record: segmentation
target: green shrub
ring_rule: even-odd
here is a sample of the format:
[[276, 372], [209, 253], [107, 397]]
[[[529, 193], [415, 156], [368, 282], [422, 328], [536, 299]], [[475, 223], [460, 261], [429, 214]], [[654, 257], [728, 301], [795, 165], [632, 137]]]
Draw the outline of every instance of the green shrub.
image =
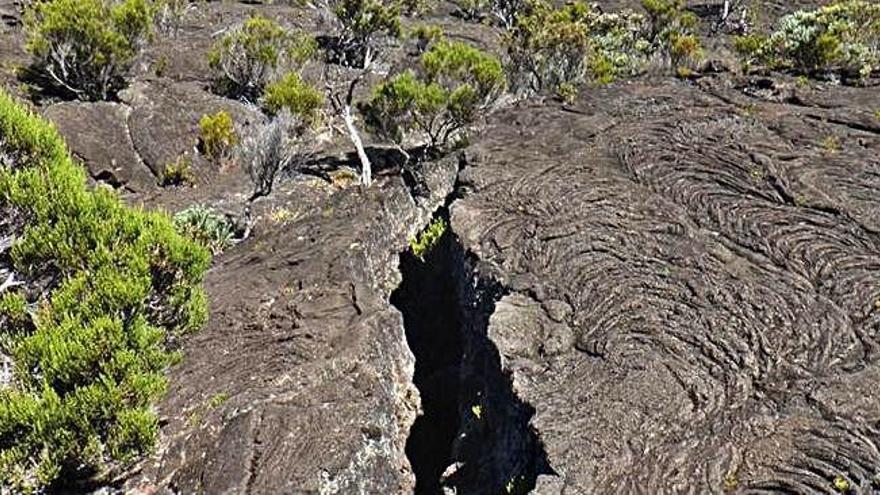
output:
[[773, 32], [768, 35], [756, 35], [741, 37], [736, 40], [736, 48], [747, 67], [758, 65], [774, 69], [789, 70], [803, 74], [834, 73], [863, 80], [880, 69], [880, 4], [863, 0], [846, 0], [818, 8], [812, 11], [799, 11], [782, 18]]
[[178, 232], [207, 248], [215, 255], [220, 253], [233, 244], [235, 229], [233, 223], [224, 215], [209, 207], [201, 205], [195, 205], [175, 214], [173, 218], [175, 226]]
[[416, 42], [416, 49], [419, 54], [424, 53], [428, 48], [430, 46], [444, 39], [445, 35], [443, 30], [440, 26], [425, 24], [420, 24], [409, 30], [408, 37]]
[[150, 36], [155, 12], [154, 4], [148, 0], [39, 0], [29, 3], [24, 16], [28, 51], [34, 56], [33, 69], [52, 88], [66, 95], [85, 100], [103, 100], [114, 96], [125, 84], [125, 77], [143, 46]]
[[13, 268], [30, 280], [50, 279], [55, 281], [37, 291], [21, 291], [14, 301], [4, 296], [5, 312], [20, 315], [21, 297], [40, 297], [26, 302], [36, 308], [27, 325], [0, 328], [0, 351], [14, 362], [14, 382], [0, 391], [0, 491], [34, 492], [60, 478], [94, 471], [107, 475], [106, 468], [128, 461], [152, 448], [158, 429], [153, 405], [167, 388], [164, 371], [177, 355], [165, 348], [166, 336], [196, 329], [207, 320], [206, 300], [199, 284], [211, 258], [206, 250], [177, 234], [167, 215], [128, 209], [110, 188], [87, 189], [84, 169], [74, 163], [56, 130], [0, 92], [0, 129], [3, 151], [17, 158], [17, 167], [0, 167], [0, 206], [22, 212], [30, 221], [10, 251]]
[[400, 11], [400, 4], [395, 0], [335, 0], [330, 4], [339, 25], [335, 58], [344, 66], [367, 68], [370, 65], [378, 48], [378, 41], [385, 36], [396, 38], [401, 35]]
[[278, 25], [275, 21], [259, 16], [250, 17], [243, 25], [234, 29], [216, 42], [208, 55], [209, 64], [215, 75], [215, 90], [221, 94], [236, 98], [256, 99], [262, 92], [264, 87], [278, 71], [299, 70], [314, 54], [318, 46], [313, 38], [304, 34], [291, 32]]
[[695, 64], [702, 56], [701, 44], [694, 33], [697, 22], [696, 16], [684, 10], [685, 0], [642, 0], [642, 5], [646, 13], [647, 25], [645, 37], [653, 46], [653, 51], [657, 52], [666, 57], [674, 68], [689, 67]]
[[619, 74], [631, 73], [644, 58], [650, 45], [640, 36], [644, 18], [630, 12], [611, 14], [600, 13], [594, 6], [578, 1], [556, 8], [542, 0], [531, 3], [527, 13], [519, 16], [513, 29], [506, 34], [504, 42], [509, 56], [508, 72], [512, 90], [519, 94], [558, 92], [563, 85], [566, 92], [587, 81], [608, 82]]
[[212, 114], [205, 115], [199, 120], [200, 136], [200, 146], [203, 153], [212, 160], [220, 160], [228, 157], [234, 147], [238, 142], [238, 136], [235, 130], [232, 118], [228, 112], [222, 110]]
[[424, 262], [425, 257], [439, 242], [448, 229], [448, 224], [443, 218], [437, 218], [422, 231], [417, 237], [413, 237], [409, 239], [409, 246], [414, 255]]
[[324, 104], [324, 94], [303, 80], [299, 74], [291, 72], [278, 81], [270, 84], [266, 88], [263, 95], [263, 108], [273, 116], [284, 109], [300, 117], [305, 121], [312, 124], [317, 123], [320, 117], [320, 111]]
[[427, 137], [430, 147], [442, 147], [479, 118], [482, 112], [491, 106], [505, 87], [504, 74], [501, 64], [496, 58], [462, 42], [449, 42], [443, 41], [421, 56], [421, 70], [418, 76], [411, 70], [397, 75], [374, 89], [372, 99], [360, 105], [368, 129], [378, 136], [395, 143], [400, 149], [414, 132], [416, 138]]
[[181, 155], [176, 160], [165, 165], [161, 172], [160, 183], [161, 186], [178, 186], [194, 183], [194, 176], [192, 172], [191, 161], [187, 155]]

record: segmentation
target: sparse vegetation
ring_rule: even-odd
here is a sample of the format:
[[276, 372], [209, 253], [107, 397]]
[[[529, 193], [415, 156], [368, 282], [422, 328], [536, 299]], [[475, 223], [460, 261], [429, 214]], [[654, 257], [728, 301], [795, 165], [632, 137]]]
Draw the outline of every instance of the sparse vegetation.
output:
[[197, 242], [209, 250], [215, 255], [220, 253], [233, 244], [235, 233], [234, 223], [226, 216], [209, 207], [202, 205], [195, 205], [181, 211], [174, 215], [173, 219], [175, 227], [179, 233]]
[[400, 150], [409, 141], [421, 142], [424, 138], [432, 148], [443, 147], [472, 124], [491, 106], [505, 87], [504, 75], [501, 63], [494, 57], [464, 43], [458, 42], [440, 42], [422, 56], [419, 75], [409, 70], [374, 88], [372, 99], [360, 106], [368, 129], [378, 136], [395, 144]]
[[16, 167], [0, 166], [0, 206], [26, 213], [29, 223], [10, 251], [14, 269], [34, 281], [26, 290], [12, 289], [3, 295], [4, 325], [0, 331], [0, 352], [14, 363], [12, 382], [0, 389], [0, 490], [16, 493], [40, 491], [55, 480], [89, 474], [107, 475], [108, 469], [128, 462], [152, 448], [157, 432], [157, 417], [152, 405], [166, 392], [165, 370], [177, 355], [166, 348], [167, 337], [199, 328], [208, 315], [200, 281], [211, 259], [206, 250], [176, 233], [168, 216], [127, 208], [109, 188], [86, 189], [86, 172], [74, 163], [56, 130], [0, 92], [0, 131], [3, 153], [15, 157]]
[[291, 72], [277, 82], [269, 84], [266, 88], [263, 97], [263, 107], [269, 114], [274, 115], [283, 109], [287, 110], [292, 114], [298, 116], [308, 123], [315, 124], [320, 120], [320, 111], [325, 102], [323, 94], [314, 87], [303, 80], [299, 74]]
[[447, 222], [441, 218], [437, 218], [431, 223], [417, 236], [409, 239], [409, 245], [411, 250], [416, 257], [423, 261], [425, 260], [425, 256], [435, 247], [446, 232], [448, 228]]
[[238, 143], [239, 139], [231, 116], [228, 112], [222, 110], [212, 114], [204, 115], [199, 122], [199, 127], [200, 131], [199, 140], [201, 150], [210, 160], [219, 161], [229, 157], [234, 146]]
[[864, 0], [845, 0], [824, 6], [812, 11], [799, 11], [784, 17], [778, 23], [776, 30], [767, 35], [757, 34], [738, 38], [735, 45], [746, 67], [761, 66], [776, 70], [789, 70], [810, 76], [833, 74], [856, 80], [863, 80], [880, 69], [880, 4]]
[[66, 96], [83, 100], [105, 100], [113, 97], [125, 84], [125, 78], [135, 59], [151, 35], [155, 6], [150, 0], [41, 0], [27, 3], [24, 22], [28, 38], [27, 49], [33, 56], [33, 71], [50, 88]]
[[265, 86], [278, 72], [297, 71], [314, 55], [317, 45], [314, 39], [304, 34], [291, 32], [282, 27], [272, 20], [255, 15], [217, 41], [208, 55], [209, 64], [214, 72], [215, 80], [215, 89], [218, 93], [235, 98], [242, 98], [254, 101], [261, 95]]

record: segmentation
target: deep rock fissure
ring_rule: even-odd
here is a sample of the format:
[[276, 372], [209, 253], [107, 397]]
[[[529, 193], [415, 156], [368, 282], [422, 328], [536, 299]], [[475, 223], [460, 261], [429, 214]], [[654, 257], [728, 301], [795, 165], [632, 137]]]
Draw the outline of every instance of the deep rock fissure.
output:
[[[406, 453], [416, 478], [415, 494], [442, 494], [445, 486], [460, 494], [526, 493], [534, 488], [538, 474], [553, 474], [537, 435], [528, 423], [535, 409], [519, 400], [513, 391], [510, 377], [502, 369], [497, 349], [487, 336], [487, 327], [496, 302], [506, 292], [500, 285], [477, 276], [474, 256], [466, 252], [453, 232], [448, 231], [422, 261], [407, 250], [400, 254], [401, 283], [389, 300], [402, 313], [407, 341], [415, 359], [414, 382], [421, 395], [422, 413], [411, 427], [406, 447]], [[442, 207], [434, 217], [448, 218], [448, 208]]]

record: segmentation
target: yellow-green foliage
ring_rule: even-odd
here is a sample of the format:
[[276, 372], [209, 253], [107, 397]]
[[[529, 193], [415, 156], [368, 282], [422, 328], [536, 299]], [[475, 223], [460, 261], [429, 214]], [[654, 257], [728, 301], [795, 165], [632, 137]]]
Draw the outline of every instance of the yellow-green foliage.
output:
[[424, 262], [425, 257], [439, 242], [447, 230], [448, 224], [444, 219], [438, 218], [430, 224], [421, 232], [417, 238], [410, 238], [409, 244], [413, 254]]
[[286, 30], [274, 21], [258, 15], [247, 19], [244, 24], [231, 31], [215, 43], [208, 55], [208, 62], [214, 72], [215, 82], [215, 90], [222, 94], [237, 98], [257, 99], [264, 87], [278, 71], [299, 70], [313, 56], [317, 49], [317, 43], [313, 38], [304, 34]]
[[267, 112], [274, 115], [282, 110], [287, 110], [292, 114], [300, 117], [305, 121], [311, 124], [317, 123], [320, 116], [320, 111], [324, 104], [324, 95], [314, 87], [303, 80], [299, 74], [291, 72], [278, 81], [270, 84], [266, 88], [263, 95], [263, 106]]
[[38, 0], [26, 3], [25, 26], [28, 37], [27, 49], [34, 56], [34, 69], [54, 89], [73, 97], [88, 100], [102, 100], [113, 96], [125, 83], [124, 78], [151, 32], [155, 13], [155, 4], [149, 0]]
[[228, 156], [232, 149], [239, 141], [232, 118], [228, 112], [222, 110], [212, 114], [204, 115], [200, 120], [199, 124], [200, 132], [200, 143], [203, 153], [212, 160], [218, 160]]
[[412, 132], [428, 137], [430, 146], [444, 146], [458, 133], [476, 121], [504, 89], [505, 83], [502, 66], [498, 59], [465, 43], [442, 41], [422, 55], [419, 75], [411, 71], [399, 74], [375, 88], [371, 100], [359, 106], [367, 126], [376, 135], [402, 146]]
[[844, 0], [824, 6], [812, 11], [799, 11], [781, 18], [775, 31], [766, 35], [752, 35], [738, 38], [735, 45], [746, 66], [760, 65], [775, 69], [789, 70], [810, 74], [835, 72], [846, 76], [864, 79], [880, 69], [880, 3], [864, 0]]
[[0, 328], [0, 351], [14, 362], [14, 382], [0, 391], [0, 491], [33, 492], [62, 476], [64, 467], [103, 468], [109, 462], [125, 462], [149, 450], [157, 434], [157, 418], [152, 406], [166, 391], [164, 371], [177, 355], [165, 348], [166, 335], [197, 329], [207, 320], [206, 300], [199, 284], [211, 258], [205, 249], [177, 234], [167, 215], [128, 209], [111, 189], [87, 190], [84, 169], [73, 162], [57, 130], [0, 92], [0, 132], [3, 151], [12, 159], [0, 167], [0, 207], [21, 211], [30, 221], [10, 252], [15, 271], [38, 280], [51, 273], [55, 281], [46, 295], [26, 302], [34, 308], [33, 316], [22, 316], [22, 299], [36, 296], [27, 291], [3, 296], [2, 312], [15, 315], [18, 323]]
[[191, 162], [188, 156], [181, 154], [176, 160], [165, 165], [161, 173], [160, 181], [160, 185], [165, 186], [176, 186], [194, 183], [194, 178], [191, 167]]

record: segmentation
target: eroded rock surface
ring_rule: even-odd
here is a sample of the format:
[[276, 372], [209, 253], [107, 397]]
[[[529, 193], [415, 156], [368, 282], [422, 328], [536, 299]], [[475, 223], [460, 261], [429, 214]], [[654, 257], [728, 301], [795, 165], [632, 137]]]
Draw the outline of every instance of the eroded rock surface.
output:
[[[172, 371], [170, 391], [160, 410], [166, 421], [160, 451], [128, 485], [179, 493], [403, 493], [411, 491], [415, 481], [404, 453], [406, 439], [419, 407], [418, 393], [412, 384], [413, 358], [407, 347], [401, 315], [387, 303], [391, 290], [398, 284], [397, 257], [411, 231], [426, 222], [451, 189], [457, 165], [454, 160], [440, 163], [429, 177], [431, 196], [415, 201], [398, 176], [381, 176], [376, 186], [365, 192], [356, 187], [334, 194], [292, 218], [268, 217], [248, 240], [223, 254], [209, 273], [206, 284], [211, 303], [211, 321], [205, 329], [185, 341], [186, 360]], [[303, 194], [277, 197], [275, 212], [284, 211], [285, 201], [305, 200], [309, 183], [298, 184]]]
[[875, 182], [879, 169], [880, 134], [875, 124], [862, 124], [863, 103], [877, 88], [825, 90], [833, 105], [823, 109], [760, 100], [726, 84], [702, 80], [702, 88], [670, 84], [636, 84], [594, 91], [572, 108], [532, 107], [504, 111], [470, 151], [462, 179], [464, 198], [452, 204], [452, 227], [479, 260], [482, 274], [502, 284], [507, 293], [496, 306], [487, 331], [513, 381], [515, 393], [536, 410], [531, 422], [559, 479], [543, 476], [538, 484], [540, 493], [701, 493], [737, 490], [785, 490], [799, 493], [834, 492], [834, 479], [841, 476], [855, 492], [872, 492], [880, 486], [877, 373], [880, 242], [875, 225], [880, 201]]

